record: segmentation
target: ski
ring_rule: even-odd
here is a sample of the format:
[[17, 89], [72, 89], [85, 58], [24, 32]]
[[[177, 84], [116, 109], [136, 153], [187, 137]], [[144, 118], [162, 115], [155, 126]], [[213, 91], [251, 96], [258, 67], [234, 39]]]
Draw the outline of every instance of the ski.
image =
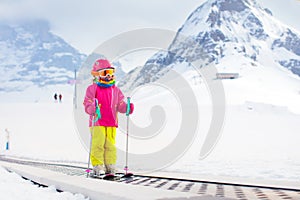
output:
[[116, 175], [114, 176], [121, 178], [119, 179], [124, 179], [131, 178], [135, 175], [132, 173], [128, 173], [130, 172], [126, 173], [116, 173]]
[[99, 174], [101, 175], [90, 174], [89, 177], [94, 178], [96, 178], [106, 180], [113, 180], [117, 177], [113, 174]]
[[114, 181], [122, 181], [130, 179], [132, 179], [134, 175], [133, 173], [117, 173], [115, 174], [104, 174], [98, 175], [90, 174], [89, 177], [94, 178], [105, 180]]

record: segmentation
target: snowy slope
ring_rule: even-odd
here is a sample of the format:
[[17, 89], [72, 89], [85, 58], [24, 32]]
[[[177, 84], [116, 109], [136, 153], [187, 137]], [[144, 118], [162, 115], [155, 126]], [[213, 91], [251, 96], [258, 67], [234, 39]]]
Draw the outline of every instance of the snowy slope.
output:
[[[211, 175], [216, 176], [241, 177], [255, 179], [258, 183], [260, 179], [278, 181], [283, 180], [298, 181], [300, 157], [298, 126], [300, 115], [292, 114], [286, 107], [248, 101], [238, 105], [228, 105], [222, 135], [215, 148], [205, 159], [199, 160], [199, 153], [211, 120], [211, 110], [209, 106], [199, 104], [199, 114], [200, 122], [196, 137], [192, 142], [192, 146], [188, 147], [186, 152], [177, 160], [169, 166], [160, 170], [204, 175], [209, 177]], [[88, 154], [88, 149], [76, 128], [78, 122], [73, 120], [72, 88], [65, 89], [63, 103], [55, 103], [52, 99], [52, 88], [41, 93], [41, 100], [37, 102], [21, 102], [1, 103], [0, 123], [0, 153], [14, 156], [34, 159], [87, 164]], [[151, 153], [155, 152], [166, 146], [175, 138], [181, 121], [178, 105], [172, 94], [156, 90], [154, 95], [149, 95], [148, 90], [143, 90], [144, 94], [140, 93], [135, 95], [132, 100], [135, 105], [135, 112], [131, 117], [132, 123], [141, 127], [151, 124], [151, 109], [156, 105], [162, 106], [166, 115], [166, 122], [159, 134], [147, 139], [143, 138], [143, 132], [136, 132], [131, 125], [129, 143], [129, 151], [133, 154], [140, 154], [146, 159], [152, 160]], [[117, 136], [117, 145], [118, 149], [124, 149], [126, 143], [125, 128], [126, 119], [120, 116], [120, 125]], [[135, 160], [130, 153], [129, 163], [131, 171], [147, 171], [148, 166]], [[5, 151], [6, 136], [4, 131], [7, 127], [10, 132], [10, 151]], [[203, 100], [204, 89], [200, 91], [196, 89], [205, 85], [201, 83], [193, 86], [199, 99]], [[124, 165], [123, 154], [118, 154], [118, 166], [121, 170]], [[87, 126], [87, 122], [82, 120], [83, 125]], [[165, 157], [156, 157], [157, 161]], [[57, 87], [55, 89], [63, 90], [63, 88]], [[254, 97], [257, 91], [252, 91]], [[267, 164], [269, 169], [264, 169]], [[250, 91], [246, 93], [250, 95]]]

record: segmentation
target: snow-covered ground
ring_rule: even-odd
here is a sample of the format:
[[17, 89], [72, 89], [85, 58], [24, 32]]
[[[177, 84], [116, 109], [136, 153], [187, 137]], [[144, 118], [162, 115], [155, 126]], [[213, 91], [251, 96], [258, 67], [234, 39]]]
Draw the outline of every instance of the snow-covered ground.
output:
[[11, 173], [4, 169], [5, 168], [0, 167], [0, 176], [1, 174], [0, 183], [0, 187], [1, 199], [19, 199], [19, 200], [23, 199], [40, 200], [40, 199], [49, 200], [57, 199], [64, 200], [81, 200], [88, 199], [83, 196], [84, 195], [78, 194], [74, 194], [67, 192], [57, 192], [55, 186], [45, 187], [41, 187], [37, 185], [34, 185], [33, 183], [22, 178], [17, 174], [13, 172]]
[[[221, 136], [212, 152], [204, 159], [199, 159], [199, 154], [205, 135], [210, 123], [211, 111], [207, 89], [202, 79], [190, 81], [199, 103], [199, 113], [200, 123], [196, 135], [187, 151], [174, 162], [159, 171], [176, 172], [208, 176], [232, 177], [244, 179], [255, 179], [258, 183], [262, 180], [277, 181], [290, 181], [298, 183], [300, 175], [300, 144], [299, 125], [300, 119], [299, 108], [300, 96], [299, 79], [293, 76], [289, 77], [286, 73], [276, 68], [262, 67], [258, 70], [241, 65], [240, 78], [235, 80], [223, 80], [226, 98], [226, 115]], [[23, 92], [0, 93], [0, 154], [36, 159], [87, 164], [88, 151], [80, 135], [77, 131], [73, 110], [73, 86], [59, 85], [45, 88], [29, 88]], [[136, 93], [132, 99], [135, 104], [135, 113], [130, 117], [135, 125], [144, 126], [151, 123], [150, 108], [160, 103], [165, 111], [166, 122], [163, 127], [168, 131], [162, 131], [160, 135], [152, 136], [147, 140], [139, 140], [138, 133], [130, 133], [137, 137], [130, 139], [130, 152], [143, 155], [149, 154], [165, 146], [176, 137], [174, 130], [179, 128], [177, 122], [181, 120], [178, 111], [178, 102], [172, 93], [168, 92], [144, 88], [140, 93]], [[1, 184], [9, 179], [12, 183], [7, 184], [8, 188], [14, 188], [24, 181], [0, 168]], [[117, 144], [122, 149], [125, 136], [119, 129]], [[5, 128], [10, 131], [10, 150], [5, 150], [6, 136]], [[144, 166], [128, 160], [132, 170], [143, 170]], [[63, 94], [63, 100], [60, 104], [52, 99], [55, 92]], [[48, 189], [40, 189], [46, 193], [53, 193], [54, 189], [52, 187]], [[80, 199], [83, 197], [74, 195], [68, 199]], [[37, 187], [27, 183], [25, 187]], [[124, 118], [120, 118], [120, 123], [124, 123]], [[1, 194], [9, 195], [8, 191]], [[123, 159], [118, 164], [123, 165]], [[78, 102], [79, 109], [82, 102]], [[1, 186], [2, 190], [7, 186]], [[30, 189], [33, 193], [36, 189]]]
[[[18, 156], [19, 157], [26, 157], [34, 159], [51, 160], [61, 160], [65, 161], [72, 160], [79, 160], [85, 158], [85, 152], [82, 148], [74, 130], [72, 107], [72, 90], [71, 86], [59, 86], [57, 87], [41, 89], [33, 87], [23, 92], [0, 93], [1, 100], [0, 107], [1, 112], [0, 123], [0, 149], [1, 154]], [[57, 192], [55, 186], [51, 186], [46, 188], [40, 187], [29, 181], [25, 180], [20, 176], [15, 173], [10, 173], [0, 166], [0, 191], [2, 199], [46, 199], [55, 199], [82, 200], [87, 198], [80, 194], [74, 194], [67, 192]], [[53, 96], [55, 92], [63, 95], [62, 104], [54, 101]], [[7, 133], [5, 129], [9, 130], [9, 150], [5, 150], [7, 139]]]

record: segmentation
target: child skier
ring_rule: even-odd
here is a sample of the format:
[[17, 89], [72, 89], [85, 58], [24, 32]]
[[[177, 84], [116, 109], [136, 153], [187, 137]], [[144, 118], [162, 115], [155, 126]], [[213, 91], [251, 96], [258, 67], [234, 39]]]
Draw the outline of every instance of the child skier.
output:
[[[107, 59], [98, 59], [94, 64], [91, 73], [93, 76], [93, 84], [89, 85], [86, 91], [84, 102], [85, 112], [90, 115], [89, 126], [92, 132], [92, 142], [90, 155], [94, 174], [97, 175], [108, 173], [112, 174], [116, 172], [115, 166], [117, 158], [117, 152], [115, 144], [116, 138], [116, 129], [118, 126], [117, 112], [124, 113], [127, 111], [127, 105], [124, 100], [124, 96], [120, 89], [115, 84], [115, 78], [114, 74], [115, 70], [111, 65]], [[134, 106], [131, 102], [130, 107], [130, 114], [132, 114]]]

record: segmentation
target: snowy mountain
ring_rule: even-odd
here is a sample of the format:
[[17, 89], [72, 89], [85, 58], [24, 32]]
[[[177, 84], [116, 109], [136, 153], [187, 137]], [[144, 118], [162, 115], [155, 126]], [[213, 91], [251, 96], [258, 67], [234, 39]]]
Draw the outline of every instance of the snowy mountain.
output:
[[51, 33], [48, 22], [41, 20], [34, 20], [36, 21], [13, 23], [0, 23], [0, 80], [1, 82], [0, 91], [21, 91], [29, 86], [34, 85], [43, 86], [51, 84], [64, 84], [74, 77], [74, 70], [79, 68], [86, 56], [80, 53], [61, 38]]
[[[286, 76], [290, 71], [300, 77], [300, 34], [295, 30], [286, 26], [272, 16], [271, 10], [262, 8], [255, 0], [208, 0], [194, 11], [178, 31], [176, 36], [166, 52], [161, 51], [149, 59], [143, 68], [138, 68], [126, 78], [127, 82], [119, 83], [126, 88], [132, 88], [156, 80], [177, 64], [186, 62], [189, 63], [198, 60], [203, 60], [204, 65], [196, 67], [203, 67], [209, 64], [213, 64], [221, 71], [226, 71], [242, 73], [241, 69], [250, 68], [254, 66], [259, 70], [261, 66], [270, 66], [285, 71]], [[244, 61], [235, 63], [236, 59]], [[241, 64], [245, 67], [237, 66]]]

